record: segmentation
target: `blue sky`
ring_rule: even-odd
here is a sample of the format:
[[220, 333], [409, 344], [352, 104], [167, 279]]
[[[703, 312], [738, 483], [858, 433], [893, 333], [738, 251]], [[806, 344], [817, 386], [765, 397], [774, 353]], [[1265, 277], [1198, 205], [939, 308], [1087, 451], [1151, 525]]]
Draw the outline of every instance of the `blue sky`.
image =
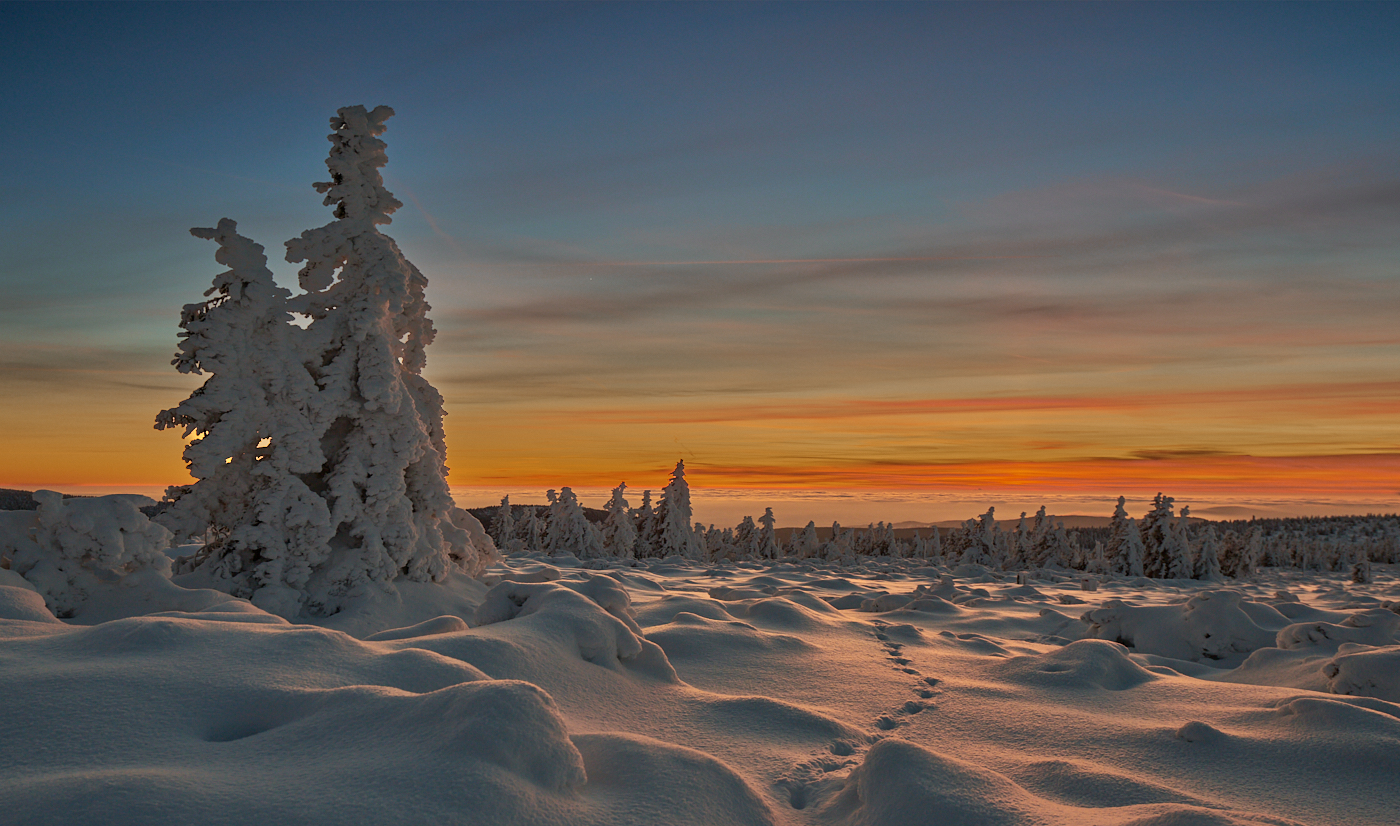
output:
[[[393, 105], [386, 182], [406, 205], [388, 230], [428, 277], [440, 336], [428, 372], [449, 398], [449, 437], [551, 432], [525, 449], [455, 449], [453, 483], [600, 479], [667, 465], [687, 449], [694, 482], [742, 467], [774, 469], [763, 484], [801, 486], [803, 468], [988, 461], [1086, 461], [1164, 451], [1271, 456], [1398, 453], [1395, 311], [1400, 308], [1400, 58], [1400, 7], [1393, 4], [891, 4], [11, 3], [0, 6], [0, 53], [13, 123], [0, 219], [5, 303], [0, 308], [0, 422], [18, 441], [0, 484], [72, 483], [156, 477], [179, 476], [178, 447], [148, 423], [194, 385], [167, 368], [180, 304], [196, 300], [216, 270], [210, 246], [186, 233], [226, 216], [267, 247], [276, 273], [292, 284], [281, 242], [330, 219], [309, 184], [324, 177], [326, 119], [343, 104]], [[1037, 412], [976, 418], [855, 419], [819, 427], [766, 425], [774, 408], [1008, 398], [1050, 399]], [[1063, 400], [1208, 392], [1255, 395], [1152, 406], [1133, 414], [1067, 413]], [[652, 410], [654, 425], [605, 426], [624, 410]]]

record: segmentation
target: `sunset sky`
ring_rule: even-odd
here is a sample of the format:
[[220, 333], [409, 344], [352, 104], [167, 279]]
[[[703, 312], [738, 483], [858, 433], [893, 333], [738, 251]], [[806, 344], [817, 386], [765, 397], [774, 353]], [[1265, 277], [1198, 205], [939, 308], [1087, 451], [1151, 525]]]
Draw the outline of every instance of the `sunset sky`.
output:
[[[871, 518], [966, 518], [974, 501], [1020, 511], [1040, 500], [1065, 503], [1062, 512], [1109, 513], [1113, 498], [1167, 491], [1199, 511], [1245, 503], [1271, 513], [1400, 509], [1400, 4], [303, 4], [0, 3], [0, 51], [9, 120], [0, 225], [0, 487], [157, 490], [186, 480], [178, 435], [152, 430], [152, 419], [200, 383], [170, 368], [181, 304], [197, 301], [218, 271], [213, 245], [187, 233], [227, 216], [267, 249], [281, 283], [296, 286], [282, 243], [332, 218], [310, 184], [325, 178], [327, 120], [340, 105], [392, 105], [386, 185], [406, 204], [386, 230], [427, 277], [438, 331], [426, 374], [447, 397], [450, 480], [467, 498], [559, 486], [659, 488], [676, 459], [685, 459], [692, 485], [778, 501], [860, 498]], [[780, 525], [832, 517], [820, 507], [793, 505]]]

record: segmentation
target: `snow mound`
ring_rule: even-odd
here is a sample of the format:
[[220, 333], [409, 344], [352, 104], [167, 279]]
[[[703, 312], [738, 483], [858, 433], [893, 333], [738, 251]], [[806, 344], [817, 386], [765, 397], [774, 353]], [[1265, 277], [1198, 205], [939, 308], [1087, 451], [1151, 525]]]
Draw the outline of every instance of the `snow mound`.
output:
[[422, 650], [390, 650], [334, 632], [306, 626], [264, 625], [169, 617], [139, 617], [89, 627], [71, 626], [41, 637], [6, 635], [0, 643], [0, 730], [0, 798], [6, 801], [7, 822], [107, 823], [111, 824], [384, 822], [387, 812], [410, 813], [417, 822], [457, 822], [467, 811], [480, 822], [610, 822], [610, 817], [580, 818], [577, 790], [587, 782], [582, 760], [552, 699], [539, 688], [523, 682], [493, 681], [469, 665]]
[[[0, 584], [0, 620], [33, 622], [51, 624], [63, 624], [48, 609], [42, 596], [31, 588], [16, 587]], [[0, 568], [0, 574], [9, 574], [11, 573]]]
[[662, 625], [672, 622], [681, 614], [691, 614], [714, 620], [727, 621], [735, 618], [725, 608], [724, 604], [716, 600], [684, 594], [668, 594], [652, 601], [638, 610], [638, 622], [647, 627]]
[[1250, 826], [1290, 822], [1176, 803], [1157, 803], [1086, 809], [1057, 803], [1037, 796], [1004, 775], [929, 750], [903, 740], [892, 738], [877, 742], [822, 811], [831, 821], [846, 826], [913, 826], [947, 824], [970, 826], [1052, 826], [1092, 823], [1102, 826]]
[[[612, 734], [586, 734], [574, 736], [574, 743], [583, 758], [589, 782], [583, 792], [584, 800], [592, 803], [611, 802], [629, 795], [644, 798], [632, 801], [626, 823], [649, 824], [724, 824], [728, 826], [776, 826], [781, 823], [763, 797], [729, 766], [702, 752], [636, 735]], [[637, 793], [645, 788], [644, 796]]]
[[[726, 609], [733, 617], [750, 620], [755, 623], [788, 631], [815, 631], [829, 626], [830, 616], [834, 611], [823, 603], [823, 609], [818, 609], [801, 604], [786, 595], [726, 603]], [[813, 603], [822, 601], [813, 598]]]
[[[184, 588], [171, 581], [162, 570], [155, 568], [142, 568], [114, 580], [90, 586], [86, 601], [79, 612], [69, 620], [75, 624], [92, 625], [119, 619], [163, 613], [196, 614], [237, 612], [275, 622], [286, 624], [280, 617], [276, 618], [246, 601], [217, 590]], [[220, 620], [228, 617], [213, 617]]]
[[1204, 802], [1181, 791], [1153, 783], [1136, 776], [1111, 770], [1085, 761], [1044, 760], [1012, 768], [1009, 773], [1022, 786], [1038, 795], [1066, 805], [1088, 808], [1098, 808], [1159, 803], [1180, 803], [1201, 806]]
[[404, 628], [390, 629], [373, 634], [365, 638], [366, 641], [389, 641], [416, 638], [435, 635], [460, 632], [468, 629], [467, 623], [458, 617], [445, 615]]
[[300, 616], [297, 621], [338, 630], [362, 639], [384, 631], [407, 628], [445, 616], [452, 616], [464, 620], [473, 617], [488, 590], [483, 583], [458, 571], [449, 570], [441, 580], [420, 582], [405, 578], [377, 585], [356, 596], [344, 599], [340, 611], [328, 617]]
[[1098, 639], [1087, 639], [1074, 642], [1044, 654], [1012, 657], [992, 665], [991, 670], [1006, 679], [1047, 688], [1095, 688], [1116, 691], [1125, 690], [1160, 678], [1129, 658], [1127, 650], [1120, 644]]
[[1109, 600], [1100, 607], [1086, 612], [1080, 619], [1089, 626], [1086, 637], [1112, 640], [1132, 648], [1137, 652], [1196, 662], [1227, 660], [1241, 661], [1251, 652], [1274, 644], [1276, 634], [1259, 626], [1243, 608], [1243, 594], [1233, 590], [1212, 590], [1195, 594], [1182, 605], [1134, 606], [1120, 600]]
[[813, 653], [819, 651], [818, 647], [797, 636], [760, 630], [751, 624], [736, 620], [715, 620], [695, 614], [681, 612], [667, 625], [649, 627], [646, 638], [661, 646], [671, 660], [691, 658], [701, 660], [712, 658], [722, 651], [725, 658], [732, 660], [737, 657], [754, 656], [761, 658], [775, 653]]
[[1322, 666], [1322, 673], [1327, 677], [1327, 690], [1332, 694], [1372, 697], [1400, 704], [1400, 645], [1372, 648], [1364, 648], [1343, 645], [1338, 656]]
[[1348, 749], [1358, 756], [1363, 756], [1367, 746], [1378, 745], [1391, 756], [1400, 745], [1400, 705], [1368, 697], [1323, 696], [1287, 697], [1270, 703], [1274, 714], [1310, 734], [1319, 733], [1332, 737], [1343, 736], [1349, 739]]
[[[479, 628], [507, 622], [521, 623], [511, 629], [511, 643], [519, 644], [523, 636], [542, 637], [554, 649], [571, 650], [574, 658], [615, 671], [635, 671], [668, 681], [676, 681], [675, 672], [659, 647], [642, 637], [634, 620], [624, 621], [578, 590], [553, 583], [528, 583], [502, 581], [490, 589], [476, 612], [475, 623]], [[625, 589], [615, 590], [604, 584], [585, 585], [585, 589], [598, 593], [613, 609], [627, 616], [630, 610]]]
[[632, 607], [629, 592], [616, 580], [608, 576], [588, 577], [581, 581], [568, 581], [561, 583], [585, 596], [621, 622], [635, 635], [641, 636], [642, 631], [636, 620], [636, 613]]
[[1400, 644], [1400, 616], [1386, 609], [1373, 609], [1351, 615], [1337, 624], [1325, 622], [1311, 622], [1288, 625], [1276, 634], [1276, 647], [1283, 649], [1296, 649], [1312, 647], [1336, 647], [1344, 643], [1352, 643], [1373, 646], [1384, 646]]

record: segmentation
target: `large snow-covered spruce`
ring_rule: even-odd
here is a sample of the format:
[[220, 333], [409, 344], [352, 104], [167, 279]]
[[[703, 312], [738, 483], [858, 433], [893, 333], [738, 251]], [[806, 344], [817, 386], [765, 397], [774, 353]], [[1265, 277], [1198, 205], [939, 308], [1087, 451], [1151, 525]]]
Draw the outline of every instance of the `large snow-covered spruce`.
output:
[[[405, 258], [393, 240], [379, 230], [401, 204], [385, 189], [379, 170], [387, 161], [382, 134], [392, 109], [341, 108], [331, 122], [330, 181], [316, 184], [337, 219], [288, 242], [287, 261], [301, 263], [299, 296], [273, 286], [259, 247], [234, 235], [232, 221], [211, 232], [234, 269], [214, 285], [230, 298], [208, 302], [202, 317], [187, 308], [186, 328], [220, 310], [218, 334], [238, 344], [233, 348], [186, 340], [180, 357], [214, 376], [182, 406], [162, 415], [157, 427], [182, 424], [203, 436], [185, 455], [197, 483], [174, 503], [173, 514], [182, 529], [203, 519], [215, 539], [196, 562], [201, 574], [279, 614], [332, 613], [349, 597], [393, 579], [442, 580], [454, 565], [475, 576], [485, 564], [484, 555], [451, 519], [441, 395], [421, 375], [434, 334], [425, 297], [426, 277]], [[304, 329], [290, 323], [290, 312], [311, 319]]]

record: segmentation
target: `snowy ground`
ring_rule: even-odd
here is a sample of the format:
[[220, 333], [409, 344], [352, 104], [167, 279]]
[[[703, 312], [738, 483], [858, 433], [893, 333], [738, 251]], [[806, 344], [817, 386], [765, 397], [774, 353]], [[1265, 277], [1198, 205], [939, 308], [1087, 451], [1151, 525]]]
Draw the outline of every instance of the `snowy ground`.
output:
[[1395, 566], [1377, 566], [1375, 585], [1351, 585], [1338, 575], [1267, 571], [1240, 585], [1113, 580], [1083, 591], [1078, 574], [1031, 576], [1023, 586], [973, 567], [952, 571], [881, 559], [844, 569], [788, 563], [707, 568], [673, 560], [587, 571], [571, 558], [516, 558], [489, 570], [487, 583], [410, 584], [315, 626], [291, 624], [216, 592], [184, 590], [155, 575], [129, 575], [70, 622], [58, 622], [17, 574], [0, 569], [0, 816], [8, 823], [255, 824], [1100, 824], [1395, 824], [1400, 813], [1400, 615], [1383, 606], [1400, 598]]

